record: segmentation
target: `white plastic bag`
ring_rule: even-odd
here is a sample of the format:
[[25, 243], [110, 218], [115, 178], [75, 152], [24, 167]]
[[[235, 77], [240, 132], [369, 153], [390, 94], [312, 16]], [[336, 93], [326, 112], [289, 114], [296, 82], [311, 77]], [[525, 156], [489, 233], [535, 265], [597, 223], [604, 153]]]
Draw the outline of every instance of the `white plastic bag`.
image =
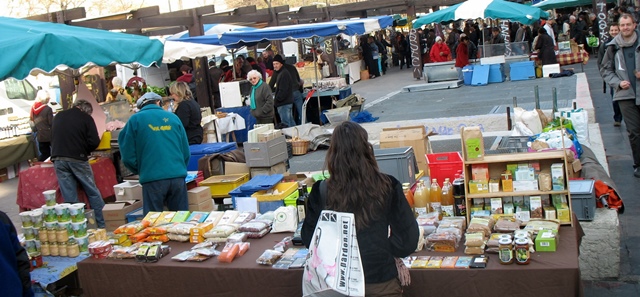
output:
[[[519, 107], [515, 107], [514, 109], [515, 121], [517, 127], [519, 122], [523, 124], [531, 131], [532, 134], [525, 134], [521, 136], [530, 136], [541, 133], [543, 128], [540, 119], [538, 112], [534, 110], [532, 111], [527, 111]], [[525, 133], [527, 129], [520, 129]]]
[[586, 110], [581, 108], [576, 110], [564, 111], [556, 112], [555, 117], [562, 117], [570, 120], [575, 131], [577, 135], [578, 140], [580, 144], [590, 146], [589, 134], [588, 125], [588, 114]]

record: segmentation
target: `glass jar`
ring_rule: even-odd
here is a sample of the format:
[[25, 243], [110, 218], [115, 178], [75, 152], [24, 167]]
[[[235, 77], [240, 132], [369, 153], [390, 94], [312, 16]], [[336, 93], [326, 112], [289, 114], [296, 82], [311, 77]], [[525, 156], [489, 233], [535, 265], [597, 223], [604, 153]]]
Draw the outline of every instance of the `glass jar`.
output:
[[88, 242], [91, 243], [95, 242], [96, 241], [96, 237], [95, 233], [92, 233], [88, 235]]
[[69, 240], [69, 236], [67, 230], [65, 229], [60, 229], [55, 232], [56, 234], [57, 242], [59, 243], [63, 243]]
[[41, 252], [42, 256], [49, 256], [50, 254], [50, 246], [48, 242], [42, 242], [41, 247]]
[[506, 238], [507, 239], [511, 240], [512, 238], [513, 237], [509, 234], [500, 234], [498, 238], [498, 240]]
[[67, 253], [68, 257], [75, 257], [79, 256], [79, 247], [77, 242], [72, 240], [70, 240], [67, 244]]
[[52, 256], [59, 256], [59, 251], [58, 244], [54, 242], [53, 242], [49, 244], [50, 254]]
[[516, 263], [521, 265], [525, 265], [529, 264], [530, 260], [529, 241], [525, 239], [520, 238], [515, 241], [515, 261]]
[[48, 242], [49, 237], [49, 233], [47, 229], [43, 227], [44, 228], [40, 228], [39, 231], [38, 236], [40, 241], [44, 243], [44, 242]]
[[56, 230], [52, 228], [47, 228], [47, 229], [46, 233], [49, 240], [47, 241], [52, 242], [56, 242], [57, 240]]
[[62, 257], [67, 257], [68, 255], [67, 251], [67, 247], [66, 243], [59, 243], [58, 245], [59, 255]]
[[513, 254], [512, 240], [508, 238], [502, 238], [500, 239], [499, 240], [499, 251], [498, 249], [499, 257], [499, 263], [505, 265], [514, 263]]

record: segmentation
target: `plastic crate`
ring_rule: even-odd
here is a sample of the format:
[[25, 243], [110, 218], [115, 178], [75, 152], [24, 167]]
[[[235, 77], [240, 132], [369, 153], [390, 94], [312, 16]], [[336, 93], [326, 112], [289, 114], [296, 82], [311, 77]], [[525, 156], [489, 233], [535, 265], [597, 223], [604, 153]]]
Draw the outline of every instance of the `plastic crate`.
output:
[[346, 106], [346, 107], [337, 108], [324, 111], [324, 113], [331, 125], [337, 125], [341, 123], [342, 122], [349, 120], [349, 115], [351, 107], [350, 106]]
[[259, 202], [266, 201], [278, 201], [283, 200], [291, 194], [297, 190], [298, 184], [297, 182], [284, 182], [276, 185], [273, 189], [278, 191], [279, 194], [275, 195], [271, 195], [267, 194], [267, 191], [259, 191], [251, 195], [251, 197], [256, 197]]
[[534, 61], [524, 61], [520, 62], [510, 63], [510, 80], [513, 81], [527, 80], [536, 78]]
[[488, 83], [499, 83], [504, 82], [505, 77], [504, 73], [504, 69], [502, 65], [503, 64], [492, 64], [488, 66], [490, 66], [489, 73]]
[[206, 186], [210, 187], [211, 191], [211, 196], [214, 198], [229, 197], [229, 192], [233, 190], [241, 185], [245, 183], [249, 180], [249, 174], [232, 174], [230, 175], [223, 175], [213, 176], [199, 183], [199, 186]]
[[461, 155], [459, 152], [446, 152], [444, 153], [427, 154], [427, 162], [429, 167], [430, 175], [430, 179], [437, 179], [439, 185], [442, 186], [445, 178], [449, 178], [452, 183], [457, 172], [463, 170], [463, 163]]
[[572, 210], [578, 220], [583, 221], [591, 221], [595, 218], [596, 203], [596, 199], [594, 185], [594, 180], [569, 180], [569, 187], [571, 195], [571, 204]]
[[382, 172], [393, 176], [402, 183], [408, 183], [412, 184], [415, 183], [415, 175], [418, 171], [417, 164], [415, 158], [414, 152], [412, 147], [400, 147], [396, 148], [374, 149], [374, 154], [380, 170]]

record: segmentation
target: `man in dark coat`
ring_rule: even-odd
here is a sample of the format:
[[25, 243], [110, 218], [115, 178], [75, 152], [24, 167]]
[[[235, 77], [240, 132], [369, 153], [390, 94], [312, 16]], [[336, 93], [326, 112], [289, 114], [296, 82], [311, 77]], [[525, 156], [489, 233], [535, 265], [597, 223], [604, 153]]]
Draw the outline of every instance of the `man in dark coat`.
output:
[[0, 288], [2, 288], [2, 296], [29, 297], [34, 295], [31, 285], [29, 257], [26, 251], [20, 244], [15, 227], [5, 212], [0, 211]]
[[294, 100], [292, 87], [294, 83], [290, 73], [284, 68], [285, 62], [281, 55], [276, 55], [273, 61], [274, 69], [277, 74], [275, 85], [274, 105], [280, 117], [282, 123], [286, 124], [289, 127], [295, 127], [295, 121], [293, 120], [292, 111]]
[[218, 108], [221, 107], [221, 99], [220, 94], [219, 83], [224, 74], [224, 71], [216, 66], [215, 61], [209, 61], [209, 70], [208, 68], [209, 74], [211, 87], [212, 95], [214, 103], [214, 108]]

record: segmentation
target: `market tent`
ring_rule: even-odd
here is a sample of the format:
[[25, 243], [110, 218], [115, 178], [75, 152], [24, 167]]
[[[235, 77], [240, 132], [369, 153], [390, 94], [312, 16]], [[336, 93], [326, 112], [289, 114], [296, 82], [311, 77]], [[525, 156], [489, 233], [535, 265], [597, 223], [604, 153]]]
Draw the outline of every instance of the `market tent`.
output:
[[191, 37], [187, 30], [168, 37], [165, 41], [165, 46], [163, 58], [163, 62], [167, 63], [171, 63], [177, 60], [185, 58], [191, 59], [198, 57], [214, 55], [218, 56], [227, 54], [227, 47], [221, 45], [219, 39], [220, 35], [225, 32], [232, 31], [240, 31], [255, 30], [255, 28], [243, 26], [224, 24], [204, 24], [204, 35]]
[[393, 25], [393, 16], [378, 16], [374, 17], [355, 20], [343, 20], [310, 24], [298, 24], [294, 25], [270, 27], [249, 31], [233, 31], [223, 33], [219, 40], [221, 44], [229, 46], [239, 46], [243, 45], [248, 46], [261, 42], [272, 40], [300, 39], [318, 37], [334, 36], [340, 34], [352, 35], [363, 34], [386, 28]]
[[5, 17], [0, 17], [0, 52], [2, 52], [2, 63], [0, 63], [0, 81], [11, 77], [21, 79], [27, 77], [32, 70], [39, 70], [50, 74], [57, 69], [71, 68], [76, 69], [90, 65], [106, 66], [116, 63], [136, 63], [148, 67], [155, 63], [161, 63], [163, 52], [163, 45], [160, 41], [141, 36], [73, 26], [62, 24], [35, 21]]
[[[544, 10], [564, 8], [570, 7], [585, 6], [594, 4], [592, 0], [545, 0], [535, 4], [531, 7], [536, 7]], [[607, 0], [608, 3], [616, 3], [616, 0]]]
[[440, 23], [460, 20], [475, 19], [479, 18], [502, 19], [518, 22], [529, 25], [542, 18], [548, 18], [548, 13], [539, 8], [502, 0], [471, 0], [451, 6], [445, 9], [434, 12], [419, 18], [414, 22], [413, 27], [416, 28], [433, 23]]

